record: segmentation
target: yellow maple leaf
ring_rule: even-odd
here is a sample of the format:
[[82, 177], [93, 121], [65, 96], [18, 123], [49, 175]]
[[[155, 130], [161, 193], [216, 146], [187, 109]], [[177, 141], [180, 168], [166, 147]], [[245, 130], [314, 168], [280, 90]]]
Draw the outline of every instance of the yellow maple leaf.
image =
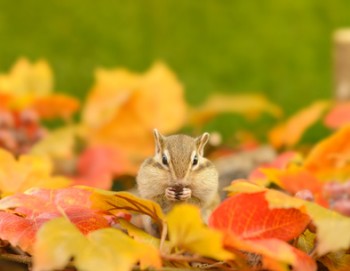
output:
[[319, 120], [321, 116], [330, 105], [330, 102], [324, 101], [318, 101], [303, 109], [291, 117], [285, 122], [276, 126], [275, 128], [270, 131], [269, 136], [269, 140], [272, 145], [277, 148], [284, 146], [290, 147], [298, 143], [305, 131], [318, 120]]
[[48, 134], [31, 148], [30, 153], [34, 155], [47, 156], [52, 158], [55, 160], [67, 159], [71, 159], [74, 155], [75, 139], [80, 135], [78, 126], [69, 125], [55, 130], [49, 131]]
[[235, 181], [226, 189], [233, 194], [242, 193], [253, 193], [265, 191], [265, 197], [269, 204], [269, 208], [296, 208], [303, 211], [308, 214], [317, 228], [317, 241], [318, 239], [316, 250], [320, 256], [343, 249], [348, 249], [350, 246], [350, 233], [348, 229], [350, 228], [350, 218], [333, 211], [325, 208], [317, 204], [293, 197], [276, 190], [264, 188], [245, 181]]
[[275, 117], [280, 117], [282, 113], [281, 108], [267, 100], [263, 95], [255, 94], [243, 94], [231, 95], [219, 94], [215, 94], [210, 96], [206, 102], [202, 105], [196, 108], [191, 108], [189, 115], [189, 123], [197, 125], [202, 125], [210, 120], [220, 113], [236, 113], [244, 115], [248, 117], [255, 117], [265, 112]]
[[89, 94], [82, 113], [82, 119], [87, 128], [88, 139], [93, 143], [111, 146], [121, 150], [126, 153], [134, 160], [138, 161], [151, 154], [153, 150], [153, 140], [152, 131], [156, 126], [162, 133], [171, 133], [181, 128], [185, 121], [186, 105], [182, 86], [174, 74], [168, 67], [161, 63], [155, 63], [150, 70], [143, 74], [133, 73], [124, 69], [109, 70], [99, 69], [96, 73], [96, 82]]
[[233, 254], [227, 251], [223, 247], [223, 235], [218, 231], [209, 228], [203, 224], [200, 213], [200, 211], [196, 206], [185, 204], [177, 205], [171, 210], [167, 216], [167, 219], [170, 245], [182, 249], [204, 256], [213, 258], [219, 260], [233, 259]]
[[123, 229], [127, 230], [128, 234], [132, 237], [137, 241], [141, 242], [146, 243], [156, 248], [159, 248], [160, 244], [160, 239], [153, 236], [147, 233], [134, 225], [126, 220], [122, 219], [118, 219], [119, 224], [120, 224]]
[[[160, 248], [160, 239], [153, 236], [147, 233], [134, 225], [126, 220], [122, 219], [118, 219], [118, 221], [121, 227], [127, 231], [129, 236], [130, 236], [136, 241], [148, 244], [156, 248]], [[162, 253], [170, 253], [171, 247], [168, 241], [166, 239], [162, 247]]]
[[109, 228], [94, 231], [85, 236], [71, 223], [66, 218], [57, 218], [43, 225], [38, 232], [36, 241], [34, 245], [33, 262], [33, 271], [40, 271], [62, 269], [70, 263], [70, 259], [73, 259], [73, 264], [78, 270], [91, 271], [99, 270], [110, 271], [118, 270], [123, 271], [131, 270], [133, 265], [140, 261], [141, 268], [145, 268], [151, 266], [159, 268], [161, 265], [161, 261], [158, 250], [151, 246], [142, 243], [138, 243], [117, 229]]
[[44, 60], [39, 60], [32, 63], [26, 58], [20, 58], [12, 67], [10, 71], [6, 74], [0, 74], [0, 91], [1, 99], [7, 99], [4, 104], [6, 108], [17, 109], [30, 108], [37, 112], [41, 118], [59, 118], [68, 119], [78, 110], [80, 103], [76, 98], [61, 94], [52, 94], [53, 88], [53, 73], [48, 63]]
[[8, 74], [0, 74], [0, 92], [18, 96], [28, 95], [41, 96], [48, 94], [52, 91], [53, 85], [53, 77], [51, 69], [47, 62], [44, 60], [40, 60], [34, 63], [30, 63], [28, 59], [24, 58], [20, 58], [13, 66]]
[[52, 166], [51, 161], [43, 157], [30, 155], [22, 155], [17, 161], [12, 154], [0, 148], [0, 187], [1, 197], [19, 192], [23, 192], [32, 187], [49, 188], [59, 188], [67, 186], [70, 184], [70, 180], [59, 176], [52, 176]]
[[153, 201], [144, 199], [137, 197], [130, 193], [126, 192], [115, 192], [98, 189], [88, 188], [90, 187], [85, 187], [93, 192], [91, 196], [92, 207], [97, 209], [106, 211], [112, 214], [117, 214], [120, 212], [129, 212], [148, 215], [154, 220], [161, 225], [164, 220], [165, 222], [165, 216], [161, 209], [159, 205]]

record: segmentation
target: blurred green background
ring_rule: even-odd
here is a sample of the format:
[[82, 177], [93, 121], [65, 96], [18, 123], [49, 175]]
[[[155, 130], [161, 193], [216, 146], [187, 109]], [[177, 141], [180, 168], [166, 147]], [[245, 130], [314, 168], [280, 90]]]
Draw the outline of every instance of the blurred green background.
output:
[[57, 90], [67, 92], [80, 97], [84, 97], [93, 81], [93, 71], [97, 66], [112, 67], [122, 66], [137, 71], [144, 71], [156, 60], [164, 60], [176, 73], [185, 86], [187, 100], [194, 105], [204, 100], [210, 92], [216, 91], [227, 92], [251, 92], [262, 91], [272, 101], [281, 105], [287, 115], [316, 99], [331, 97], [332, 87], [331, 36], [335, 29], [350, 25], [350, 1], [294, 0], [276, 1], [192, 0], [176, 0], [118, 1], [104, 0], [94, 1], [42, 0], [34, 1], [22, 0], [14, 1], [0, 0], [0, 71], [5, 72], [19, 56], [26, 56], [33, 60], [40, 58], [46, 58], [54, 69]]

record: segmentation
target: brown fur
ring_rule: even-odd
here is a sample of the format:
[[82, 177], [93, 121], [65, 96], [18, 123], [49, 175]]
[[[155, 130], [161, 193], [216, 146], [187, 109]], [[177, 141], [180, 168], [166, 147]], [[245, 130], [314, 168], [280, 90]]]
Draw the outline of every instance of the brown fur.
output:
[[[156, 152], [154, 157], [146, 159], [141, 166], [137, 176], [138, 189], [141, 197], [153, 200], [160, 204], [164, 212], [168, 212], [174, 205], [185, 201], [170, 201], [165, 196], [165, 191], [168, 187], [172, 187], [179, 185], [190, 188], [192, 193], [190, 198], [184, 202], [195, 204], [201, 208], [205, 220], [208, 215], [207, 209], [213, 207], [213, 202], [217, 201], [218, 189], [218, 174], [213, 164], [207, 159], [202, 156], [204, 147], [208, 139], [208, 133], [198, 138], [193, 138], [186, 135], [173, 135], [165, 138], [155, 130]], [[198, 166], [192, 166], [192, 157], [194, 151], [198, 157]], [[168, 155], [168, 166], [162, 165], [162, 154]]]

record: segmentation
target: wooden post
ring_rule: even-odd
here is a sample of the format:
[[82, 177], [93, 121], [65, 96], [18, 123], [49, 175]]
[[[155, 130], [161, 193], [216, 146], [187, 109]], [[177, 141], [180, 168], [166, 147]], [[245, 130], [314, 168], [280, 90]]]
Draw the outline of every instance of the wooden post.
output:
[[334, 80], [334, 92], [336, 100], [350, 100], [350, 28], [345, 28], [343, 29], [336, 30], [333, 36], [333, 40], [334, 46], [333, 50]]

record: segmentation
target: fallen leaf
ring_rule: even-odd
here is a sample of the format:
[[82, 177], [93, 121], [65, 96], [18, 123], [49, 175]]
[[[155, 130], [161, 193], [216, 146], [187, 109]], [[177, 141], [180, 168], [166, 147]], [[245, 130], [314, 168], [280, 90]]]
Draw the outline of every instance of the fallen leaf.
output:
[[[25, 252], [32, 253], [35, 237], [37, 232], [43, 224], [55, 218], [62, 217], [63, 213], [56, 211], [38, 214], [34, 217], [24, 217], [14, 214], [15, 213], [0, 212], [0, 227], [1, 231], [0, 238], [3, 240], [7, 240], [13, 246], [19, 246]], [[109, 221], [104, 217], [91, 210], [84, 208], [74, 207], [76, 208], [68, 208], [63, 212], [75, 226], [84, 234], [97, 229], [109, 227]]]
[[349, 142], [350, 134], [350, 125], [348, 125], [343, 127], [330, 136], [315, 145], [306, 158], [304, 163], [304, 167], [309, 171], [322, 180], [330, 180], [334, 179], [339, 181], [343, 180], [347, 180], [350, 176], [350, 140]]
[[330, 271], [347, 271], [349, 270], [350, 262], [350, 254], [349, 254], [344, 251], [340, 251], [336, 252], [333, 252], [326, 255], [319, 259], [320, 262]]
[[33, 95], [37, 97], [44, 96], [48, 94], [52, 91], [53, 87], [53, 77], [51, 68], [45, 60], [40, 60], [34, 63], [30, 63], [28, 59], [24, 58], [20, 58], [13, 66], [8, 74], [0, 74], [0, 90], [2, 93], [6, 93], [17, 96], [28, 96]]
[[85, 237], [76, 227], [67, 220], [63, 218], [58, 218], [47, 223], [39, 230], [34, 248], [33, 259], [33, 271], [41, 271], [59, 269], [63, 269], [73, 258], [73, 265], [79, 270], [93, 271], [98, 270], [114, 271], [116, 269], [121, 271], [125, 270], [130, 271], [134, 265], [140, 260], [141, 268], [146, 268], [152, 266], [157, 268], [161, 267], [161, 262], [159, 253], [154, 247], [144, 244], [136, 242], [129, 237], [118, 230], [112, 228], [97, 230], [90, 233]]
[[279, 148], [283, 146], [289, 147], [293, 146], [298, 143], [305, 131], [317, 121], [320, 119], [325, 110], [329, 107], [330, 103], [326, 101], [319, 101], [315, 102], [306, 108], [298, 112], [287, 120], [285, 123], [280, 124], [270, 131], [269, 136], [269, 141], [275, 148]]
[[110, 189], [112, 185], [114, 178], [123, 174], [136, 175], [136, 169], [120, 151], [108, 147], [100, 146], [90, 146], [85, 149], [80, 155], [77, 162], [77, 174], [71, 177], [75, 180], [75, 185], [86, 185], [98, 188], [105, 189]]
[[299, 191], [307, 189], [313, 194], [317, 201], [323, 202], [323, 183], [317, 179], [314, 175], [307, 170], [301, 166], [295, 165], [291, 165], [285, 169], [281, 170], [277, 169], [262, 169], [262, 170], [270, 182], [274, 183], [280, 187], [284, 190], [294, 195]]
[[343, 216], [338, 213], [325, 208], [317, 204], [293, 197], [276, 190], [264, 188], [245, 181], [235, 181], [226, 189], [234, 195], [240, 193], [258, 193], [265, 192], [265, 197], [271, 209], [278, 208], [292, 208], [303, 209], [310, 217], [317, 229], [316, 233], [318, 242], [316, 248], [317, 254], [321, 256], [330, 252], [334, 252], [343, 249], [348, 249], [350, 246], [350, 232], [346, 229], [350, 229], [350, 218]]
[[40, 156], [45, 156], [51, 158], [53, 161], [68, 160], [72, 159], [75, 155], [74, 151], [77, 139], [83, 136], [83, 132], [81, 126], [77, 125], [69, 125], [62, 128], [49, 131], [44, 138], [34, 145], [30, 151], [30, 154]]
[[91, 200], [92, 204], [92, 208], [99, 210], [103, 210], [108, 213], [113, 214], [118, 214], [121, 212], [130, 212], [140, 214], [144, 214], [149, 216], [158, 223], [161, 224], [165, 220], [165, 216], [161, 209], [159, 205], [153, 201], [139, 198], [130, 193], [126, 192], [115, 192], [97, 189], [86, 187], [85, 189], [92, 191]]
[[262, 257], [254, 257], [252, 262], [250, 258], [251, 254], [247, 254], [247, 260], [252, 270], [253, 269], [258, 267], [263, 270], [288, 271], [292, 266], [294, 271], [316, 271], [317, 268], [316, 263], [310, 256], [281, 240], [277, 239], [273, 239], [245, 240], [241, 239], [233, 233], [230, 233], [225, 236], [225, 246], [242, 251], [253, 253], [261, 256]]
[[167, 134], [175, 131], [182, 127], [185, 121], [186, 105], [183, 92], [183, 87], [172, 72], [163, 63], [157, 63], [152, 66], [150, 70], [143, 74], [136, 74], [123, 69], [109, 70], [98, 69], [96, 73], [96, 82], [89, 94], [82, 113], [83, 124], [86, 125], [88, 139], [91, 144], [110, 146], [122, 151], [131, 159], [136, 163], [138, 163], [153, 152], [154, 147], [152, 131], [156, 126], [163, 133]]
[[156, 248], [159, 248], [160, 244], [160, 239], [153, 236], [147, 233], [134, 225], [128, 221], [127, 221], [123, 219], [118, 219], [118, 221], [121, 227], [127, 231], [129, 236], [130, 236], [135, 240], [139, 242], [145, 243], [150, 245]]
[[125, 174], [136, 175], [137, 169], [127, 158], [121, 151], [113, 148], [101, 145], [86, 146], [82, 152], [77, 156], [76, 151], [80, 139], [85, 137], [85, 130], [79, 125], [70, 125], [56, 130], [50, 131], [43, 140], [34, 145], [30, 152], [31, 154], [48, 157], [54, 161], [56, 171], [63, 175], [68, 176], [74, 181], [74, 185], [86, 185], [103, 189], [107, 189], [111, 188], [113, 179], [118, 176]]
[[75, 98], [66, 95], [60, 94], [53, 94], [48, 96], [43, 97], [39, 97], [33, 101], [33, 103], [31, 106], [39, 115], [42, 119], [48, 119], [61, 118], [67, 120], [72, 117], [74, 113], [76, 113], [80, 106], [80, 101]]
[[180, 249], [184, 249], [197, 254], [219, 260], [225, 260], [233, 258], [233, 255], [223, 248], [223, 235], [218, 231], [216, 231], [205, 226], [201, 219], [200, 210], [195, 206], [186, 204], [182, 204], [174, 207], [167, 216], [168, 229], [170, 245], [171, 245]]
[[[0, 109], [3, 110], [8, 110], [10, 108], [10, 104], [12, 103], [13, 98], [10, 94], [6, 93], [2, 93], [3, 91], [1, 89], [1, 85], [0, 87]], [[0, 77], [1, 79], [1, 74]]]
[[12, 154], [4, 150], [0, 149], [0, 163], [2, 166], [0, 169], [0, 188], [1, 196], [9, 195], [18, 192], [22, 192], [32, 187], [53, 188], [58, 188], [67, 186], [71, 183], [67, 178], [56, 176], [52, 176], [52, 165], [50, 161], [42, 157], [30, 155], [22, 155], [17, 161]]
[[265, 179], [266, 179], [266, 176], [263, 171], [266, 169], [285, 169], [291, 163], [297, 163], [300, 159], [300, 155], [297, 153], [292, 151], [288, 151], [283, 153], [282, 153], [271, 162], [269, 163], [265, 163], [260, 166], [251, 172], [249, 176], [249, 180], [253, 182], [258, 181]]
[[350, 102], [346, 101], [340, 101], [336, 103], [326, 115], [324, 118], [324, 122], [325, 126], [330, 128], [335, 129], [339, 128], [348, 124], [350, 124]]
[[311, 232], [308, 230], [307, 230], [297, 238], [297, 240], [296, 247], [302, 251], [310, 255], [314, 249], [316, 244], [316, 234]]
[[67, 217], [84, 234], [97, 229], [109, 227], [111, 223], [102, 211], [94, 210], [90, 209], [91, 203], [89, 199], [91, 192], [86, 190], [82, 190], [77, 188], [67, 188], [58, 190], [40, 189], [31, 189], [25, 194], [18, 193], [12, 196], [6, 197], [0, 200], [0, 216], [0, 239], [9, 241], [14, 246], [19, 246], [23, 251], [32, 252], [32, 246], [35, 239], [35, 235], [38, 229], [45, 223], [55, 218], [63, 216]]
[[272, 238], [289, 241], [298, 236], [305, 230], [310, 221], [310, 217], [298, 209], [294, 208], [288, 208], [270, 209], [269, 204], [265, 198], [265, 191], [252, 194], [238, 194], [227, 199], [218, 206], [213, 212], [209, 220], [209, 224], [211, 227], [225, 231], [231, 232], [243, 239], [251, 240], [254, 239], [263, 239]]
[[265, 112], [275, 117], [279, 117], [283, 114], [281, 108], [267, 100], [264, 96], [257, 94], [223, 95], [225, 94], [216, 94], [209, 97], [207, 101], [202, 105], [196, 108], [192, 108], [189, 115], [189, 123], [201, 126], [202, 125], [221, 113], [236, 113], [244, 115], [250, 117], [255, 117]]
[[87, 190], [71, 187], [67, 188], [59, 189], [49, 189], [33, 188], [28, 190], [23, 193], [18, 193], [4, 198], [0, 200], [0, 210], [14, 209], [19, 213], [26, 216], [35, 216], [42, 213], [49, 212], [58, 211], [64, 210], [68, 208], [75, 207], [85, 208], [89, 209], [92, 204], [90, 200], [91, 192]]
[[27, 219], [17, 215], [10, 213], [0, 211], [0, 240], [7, 240], [12, 246], [16, 246], [20, 247], [24, 251], [31, 251], [32, 249], [31, 247], [34, 242], [36, 233], [39, 227], [48, 220], [43, 220], [39, 218], [36, 220]]

